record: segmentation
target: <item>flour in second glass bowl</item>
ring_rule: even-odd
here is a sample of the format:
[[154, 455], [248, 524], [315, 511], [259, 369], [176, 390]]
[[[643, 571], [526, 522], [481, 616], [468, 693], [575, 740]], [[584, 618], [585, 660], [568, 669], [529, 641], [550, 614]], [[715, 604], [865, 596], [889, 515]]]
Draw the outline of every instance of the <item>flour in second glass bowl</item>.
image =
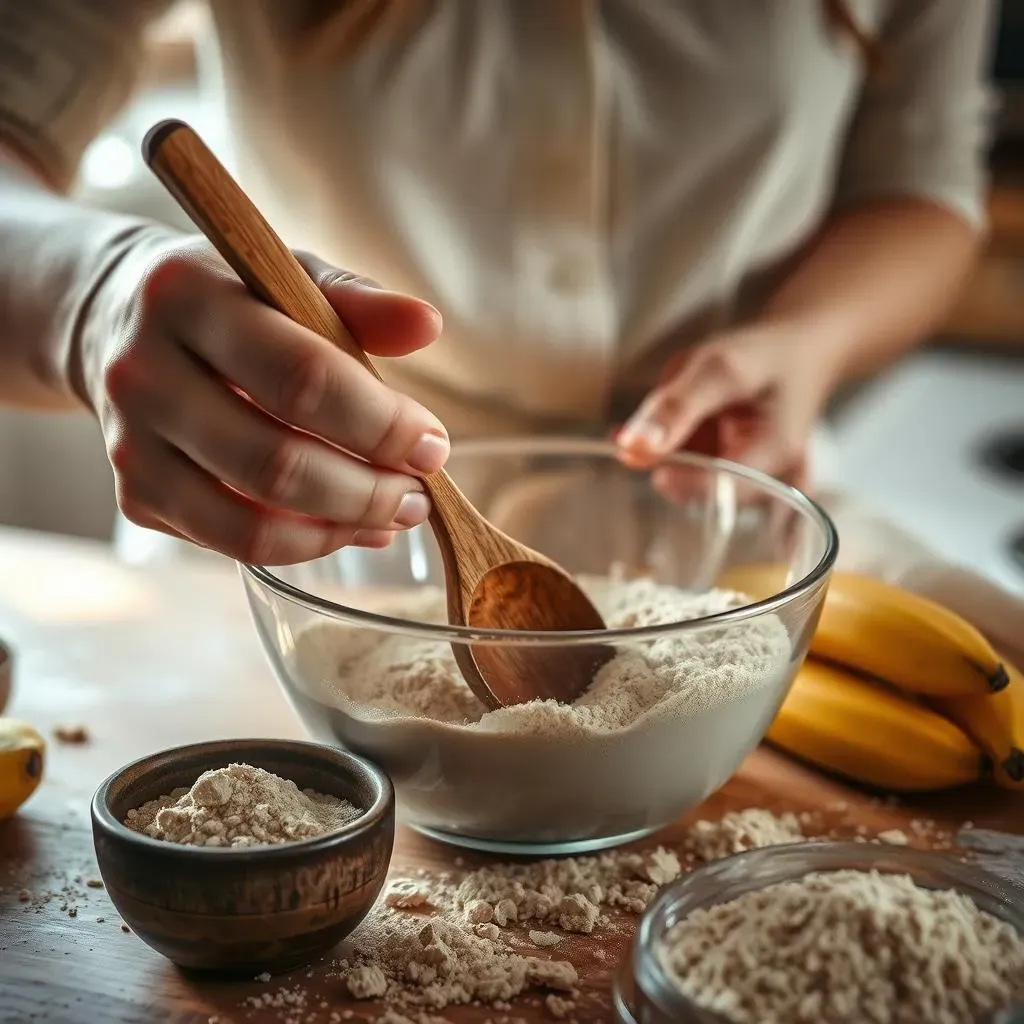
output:
[[[738, 623], [663, 637], [654, 641], [624, 646], [600, 669], [588, 690], [572, 705], [540, 700], [488, 712], [463, 681], [448, 643], [331, 622], [317, 622], [296, 636], [296, 658], [299, 675], [317, 687], [319, 698], [331, 697], [350, 714], [366, 708], [375, 718], [426, 719], [464, 731], [573, 738], [609, 734], [665, 715], [688, 716], [744, 697], [775, 680], [790, 655], [790, 641], [784, 624], [774, 615], [762, 615]], [[751, 603], [749, 599], [732, 591], [714, 590], [696, 594], [646, 579], [584, 578], [577, 580], [602, 613], [609, 628], [632, 628], [691, 620]], [[388, 615], [438, 623], [446, 622], [445, 595], [440, 588], [427, 588], [400, 605], [388, 605]]]

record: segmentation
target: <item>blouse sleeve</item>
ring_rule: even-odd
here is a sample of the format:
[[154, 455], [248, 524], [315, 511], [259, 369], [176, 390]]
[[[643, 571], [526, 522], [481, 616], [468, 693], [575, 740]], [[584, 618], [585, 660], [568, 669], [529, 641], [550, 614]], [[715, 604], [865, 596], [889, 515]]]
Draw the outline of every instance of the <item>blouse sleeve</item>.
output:
[[986, 155], [994, 98], [988, 82], [990, 34], [992, 28], [995, 0], [894, 0], [879, 35], [880, 66], [868, 75], [849, 133], [838, 180], [839, 204], [884, 197], [919, 197], [939, 203], [979, 228], [985, 224]]
[[166, 0], [0, 0], [0, 140], [4, 139], [24, 153], [62, 190], [71, 184], [84, 148], [117, 112], [132, 90], [140, 62], [142, 34], [147, 24], [170, 5]]

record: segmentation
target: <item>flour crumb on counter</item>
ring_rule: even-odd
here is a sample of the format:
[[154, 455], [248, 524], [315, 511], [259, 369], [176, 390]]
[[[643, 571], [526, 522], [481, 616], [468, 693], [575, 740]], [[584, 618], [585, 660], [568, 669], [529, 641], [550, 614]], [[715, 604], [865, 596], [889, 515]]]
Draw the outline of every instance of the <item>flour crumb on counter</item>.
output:
[[686, 849], [704, 861], [711, 861], [749, 850], [804, 842], [806, 838], [800, 819], [796, 814], [788, 812], [777, 815], [767, 809], [750, 808], [740, 811], [728, 812], [718, 821], [703, 820], [695, 822], [689, 829], [685, 843]]
[[413, 880], [405, 879], [399, 879], [390, 883], [385, 891], [384, 900], [388, 907], [401, 910], [411, 910], [431, 907], [429, 892], [426, 888]]
[[545, 1007], [552, 1018], [559, 1020], [564, 1020], [568, 1018], [576, 1008], [576, 1004], [574, 1001], [555, 994], [549, 994], [545, 999]]
[[[105, 893], [95, 891], [96, 887], [92, 885], [93, 879], [85, 881], [81, 875], [72, 876], [63, 872], [52, 872], [49, 879], [51, 884], [33, 888], [23, 887], [18, 894], [18, 899], [22, 906], [22, 911], [40, 914], [50, 906], [54, 906], [63, 914], [72, 919], [77, 918], [79, 911], [94, 896], [105, 899]], [[36, 879], [34, 884], [38, 884], [43, 880]]]
[[358, 1000], [363, 1000], [382, 997], [388, 990], [389, 982], [381, 967], [371, 964], [365, 964], [353, 968], [346, 976], [346, 985], [352, 997]]
[[910, 840], [906, 833], [899, 829], [889, 829], [878, 833], [877, 838], [880, 842], [891, 845], [904, 846], [909, 845]]
[[677, 988], [699, 1004], [739, 1024], [764, 1024], [769, 1021], [791, 1024], [843, 1024], [862, 1020], [885, 1024], [980, 1021], [1005, 1008], [1024, 984], [1024, 938], [1009, 924], [983, 911], [963, 894], [919, 888], [909, 876], [845, 870], [819, 873], [742, 895], [732, 901], [696, 911], [668, 930], [657, 953]]
[[543, 948], [556, 946], [564, 937], [553, 932], [549, 932], [534, 930], [530, 930], [528, 934], [530, 941], [536, 946]]
[[83, 745], [89, 742], [91, 737], [86, 725], [77, 724], [59, 724], [53, 730], [54, 738], [60, 743], [66, 745]]
[[257, 996], [248, 997], [245, 1003], [253, 1009], [258, 1009], [262, 1008], [295, 1011], [303, 1011], [307, 1008], [308, 996], [307, 990], [297, 985], [291, 988], [281, 986], [274, 992], [267, 992]]

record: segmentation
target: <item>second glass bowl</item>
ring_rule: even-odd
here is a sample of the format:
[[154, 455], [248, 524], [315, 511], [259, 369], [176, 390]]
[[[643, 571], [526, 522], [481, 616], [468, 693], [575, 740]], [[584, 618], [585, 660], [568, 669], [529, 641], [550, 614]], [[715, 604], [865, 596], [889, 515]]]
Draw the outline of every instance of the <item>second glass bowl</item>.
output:
[[[944, 853], [856, 842], [822, 842], [769, 847], [735, 855], [707, 864], [664, 889], [643, 915], [628, 956], [621, 963], [615, 979], [613, 999], [617, 1019], [623, 1024], [730, 1024], [729, 1019], [696, 1004], [677, 988], [662, 965], [657, 951], [667, 933], [690, 914], [784, 882], [795, 881], [811, 873], [850, 870], [905, 874], [923, 888], [954, 890], [969, 898], [981, 909], [1009, 923], [1024, 936], [1024, 903], [1020, 892], [994, 874]], [[994, 1019], [977, 1024], [1024, 1024], [1024, 1004], [1006, 1008]]]

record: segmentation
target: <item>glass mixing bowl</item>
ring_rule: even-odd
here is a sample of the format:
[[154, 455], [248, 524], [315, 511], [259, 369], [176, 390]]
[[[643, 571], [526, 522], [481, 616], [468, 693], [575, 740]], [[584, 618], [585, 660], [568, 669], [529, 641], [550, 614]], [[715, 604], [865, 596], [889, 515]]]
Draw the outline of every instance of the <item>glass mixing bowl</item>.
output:
[[[784, 882], [795, 881], [811, 873], [850, 870], [906, 874], [921, 888], [954, 890], [968, 897], [981, 909], [1009, 923], [1024, 935], [1024, 905], [1020, 889], [981, 867], [960, 862], [948, 853], [853, 842], [823, 842], [771, 847], [737, 854], [705, 865], [663, 889], [641, 918], [629, 955], [621, 962], [614, 981], [613, 1002], [617, 1020], [624, 1024], [729, 1024], [729, 1019], [696, 1004], [679, 990], [662, 964], [658, 952], [667, 933], [690, 914]], [[1003, 1009], [995, 1019], [977, 1024], [1023, 1024], [1024, 1003]]]
[[[529, 439], [456, 444], [447, 469], [466, 495], [494, 524], [582, 577], [646, 577], [699, 596], [743, 566], [773, 564], [777, 582], [754, 602], [724, 601], [641, 626], [619, 608], [618, 627], [602, 633], [485, 632], [444, 624], [442, 563], [428, 527], [402, 533], [386, 551], [347, 549], [316, 561], [282, 569], [243, 564], [242, 576], [258, 633], [276, 676], [309, 732], [319, 740], [344, 746], [384, 767], [395, 783], [402, 820], [435, 838], [483, 850], [527, 854], [580, 852], [624, 843], [664, 826], [719, 788], [762, 739], [807, 651], [837, 552], [836, 532], [827, 515], [803, 494], [760, 473], [726, 462], [689, 454], [674, 455], [661, 469], [673, 471], [671, 497], [653, 486], [651, 476], [620, 465], [613, 446], [603, 441]], [[628, 681], [604, 685], [606, 702], [645, 685], [648, 663], [661, 665], [660, 684], [675, 695], [626, 727], [610, 729], [557, 704], [484, 712], [452, 669], [452, 644], [582, 645], [596, 638], [616, 645], [616, 665]], [[398, 709], [422, 702], [441, 676], [449, 696], [445, 721]], [[399, 705], [366, 698], [382, 688], [403, 693]]]

